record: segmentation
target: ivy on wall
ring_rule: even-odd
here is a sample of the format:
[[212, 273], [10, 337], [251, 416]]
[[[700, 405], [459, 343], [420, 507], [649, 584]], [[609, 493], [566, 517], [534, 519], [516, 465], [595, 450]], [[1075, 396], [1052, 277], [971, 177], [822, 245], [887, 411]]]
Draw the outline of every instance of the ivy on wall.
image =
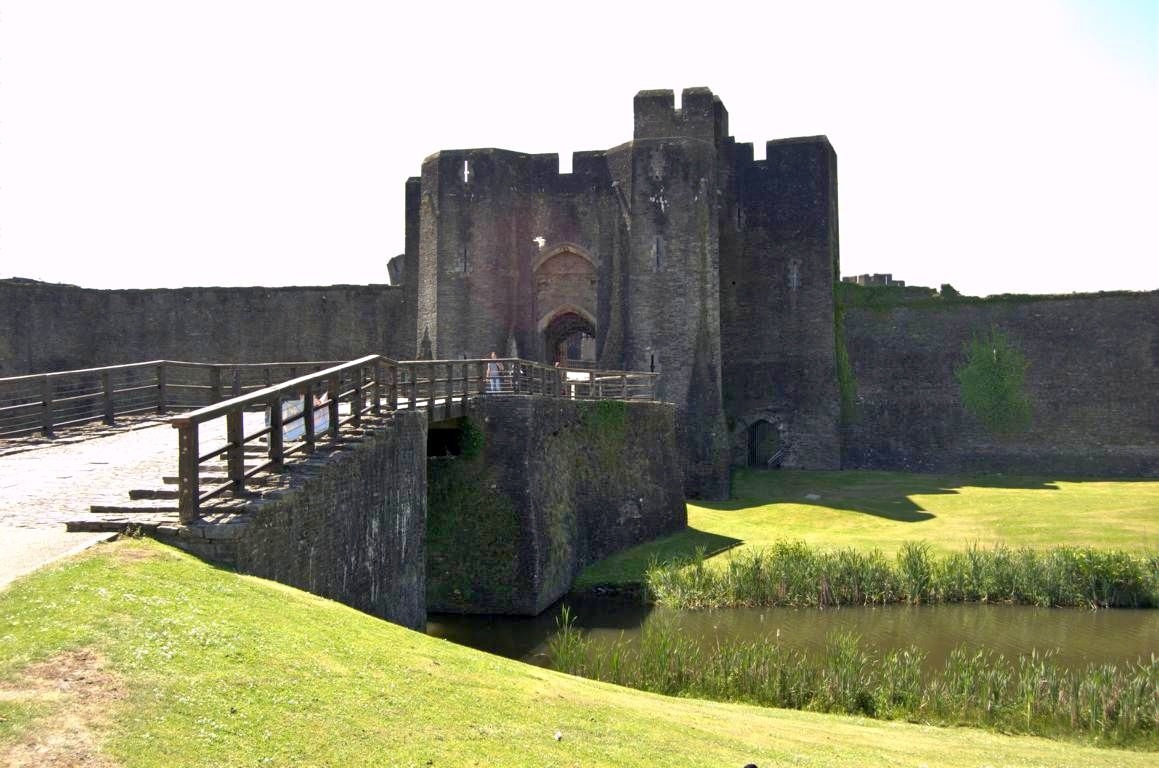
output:
[[965, 348], [965, 363], [955, 370], [955, 377], [959, 383], [962, 402], [966, 410], [978, 419], [994, 434], [1007, 435], [1023, 431], [1030, 425], [1031, 407], [1024, 385], [1027, 363], [1024, 357], [997, 328], [992, 327], [986, 334], [974, 336]]
[[443, 609], [509, 603], [517, 583], [519, 519], [513, 502], [498, 487], [497, 470], [484, 461], [485, 432], [474, 420], [465, 418], [461, 428], [461, 455], [457, 457], [433, 457], [428, 460], [428, 492], [426, 548], [428, 604]]
[[845, 340], [845, 293], [841, 290], [842, 283], [835, 283], [834, 294], [834, 326], [836, 371], [840, 402], [840, 415], [842, 424], [850, 424], [856, 418], [856, 381]]

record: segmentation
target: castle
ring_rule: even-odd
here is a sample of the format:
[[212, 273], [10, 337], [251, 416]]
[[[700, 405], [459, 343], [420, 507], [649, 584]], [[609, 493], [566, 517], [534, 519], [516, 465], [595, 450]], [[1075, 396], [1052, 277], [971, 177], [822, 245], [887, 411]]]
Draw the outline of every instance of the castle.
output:
[[840, 461], [835, 367], [833, 282], [839, 277], [836, 156], [825, 136], [768, 141], [765, 160], [754, 161], [753, 145], [734, 142], [723, 102], [707, 88], [684, 89], [678, 110], [671, 90], [642, 91], [635, 96], [633, 140], [608, 150], [575, 153], [572, 174], [559, 174], [557, 154], [533, 155], [494, 149], [442, 151], [424, 160], [421, 176], [406, 181], [406, 252], [391, 263], [415, 311], [415, 349], [421, 358], [478, 357], [490, 351], [550, 362], [568, 353], [588, 357], [601, 368], [659, 371], [661, 397], [680, 405], [688, 493], [716, 498], [726, 495], [729, 462], [765, 462], [781, 447], [787, 465], [837, 469]]
[[[633, 140], [612, 149], [575, 153], [571, 174], [559, 174], [557, 157], [491, 149], [441, 151], [423, 161], [421, 175], [406, 181], [406, 252], [389, 263], [393, 285], [102, 290], [0, 279], [0, 376], [164, 358], [222, 362], [349, 360], [374, 351], [397, 359], [481, 357], [490, 354], [660, 372], [659, 396], [676, 404], [688, 495], [726, 498], [730, 465], [1096, 475], [1159, 476], [1159, 291], [1056, 296], [1003, 296], [984, 299], [903, 286], [882, 275], [852, 283], [840, 283], [836, 156], [825, 136], [768, 141], [764, 160], [755, 161], [752, 145], [733, 141], [724, 104], [707, 88], [684, 89], [678, 110], [672, 90], [642, 91], [635, 96]], [[971, 338], [997, 329], [1026, 358], [1025, 389], [1033, 417], [1019, 434], [993, 434], [964, 407], [956, 373]], [[1011, 258], [1049, 259], [1049, 254], [1011, 254]], [[341, 265], [341, 254], [325, 254], [327, 265]], [[338, 266], [311, 274], [346, 275]]]

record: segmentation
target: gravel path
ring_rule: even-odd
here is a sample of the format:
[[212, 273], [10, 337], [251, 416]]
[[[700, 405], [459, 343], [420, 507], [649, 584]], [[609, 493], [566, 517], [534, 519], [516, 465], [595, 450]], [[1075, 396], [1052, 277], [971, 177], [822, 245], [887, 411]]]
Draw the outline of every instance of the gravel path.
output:
[[[108, 533], [72, 533], [65, 531], [64, 522], [84, 517], [92, 504], [116, 504], [128, 500], [128, 491], [137, 488], [159, 488], [164, 476], [177, 473], [177, 434], [173, 427], [150, 418], [115, 429], [94, 425], [63, 433], [60, 440], [0, 441], [0, 590], [16, 578], [54, 560], [76, 552], [113, 535]], [[224, 431], [207, 426], [203, 431], [202, 450], [206, 450]]]

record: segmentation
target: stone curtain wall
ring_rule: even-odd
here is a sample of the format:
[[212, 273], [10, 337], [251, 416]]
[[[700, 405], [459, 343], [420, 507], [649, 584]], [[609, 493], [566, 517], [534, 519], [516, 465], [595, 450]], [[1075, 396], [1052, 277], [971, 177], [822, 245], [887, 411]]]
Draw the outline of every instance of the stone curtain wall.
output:
[[[992, 471], [1079, 475], [1159, 476], [1159, 292], [1138, 294], [1036, 299], [1009, 298], [846, 310], [846, 340], [856, 382], [856, 411], [845, 431], [843, 466], [849, 468], [897, 469], [929, 471]], [[996, 327], [1027, 359], [1025, 388], [1031, 402], [1032, 422], [1028, 432], [1006, 438], [994, 437], [963, 409], [954, 370], [965, 362], [965, 346], [973, 334], [981, 334]]]
[[369, 423], [362, 441], [332, 452], [326, 451], [305, 462], [290, 464], [284, 477], [287, 487], [247, 506], [252, 516], [241, 524], [202, 527], [214, 538], [199, 538], [196, 525], [189, 535], [161, 534], [157, 537], [206, 559], [236, 567], [238, 571], [273, 580], [329, 598], [398, 624], [421, 630], [425, 625], [426, 432], [426, 413], [404, 411]]
[[349, 360], [372, 352], [405, 359], [414, 358], [413, 313], [408, 313], [402, 289], [378, 285], [274, 288], [197, 288], [130, 290], [99, 290], [32, 282], [0, 281], [0, 376], [82, 368], [162, 358], [216, 363], [315, 360]]
[[582, 567], [620, 550], [681, 529], [686, 525], [681, 464], [674, 436], [674, 407], [663, 403], [589, 402], [556, 399], [498, 396], [473, 400], [465, 431], [463, 456], [431, 459], [428, 522], [428, 604], [431, 611], [536, 614], [565, 594]]

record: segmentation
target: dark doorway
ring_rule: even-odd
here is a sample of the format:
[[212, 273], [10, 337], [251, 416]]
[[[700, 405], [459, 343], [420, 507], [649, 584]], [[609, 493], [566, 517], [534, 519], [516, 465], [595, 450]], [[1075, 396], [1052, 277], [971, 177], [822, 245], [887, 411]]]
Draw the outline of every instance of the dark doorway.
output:
[[595, 329], [591, 322], [575, 313], [567, 312], [555, 317], [544, 331], [544, 361], [550, 363], [555, 362], [584, 361], [595, 362]]
[[779, 465], [779, 460], [782, 456], [780, 435], [775, 425], [765, 420], [759, 420], [748, 427], [748, 464], [752, 467], [765, 468]]
[[462, 454], [462, 427], [461, 420], [443, 422], [438, 425], [433, 425], [428, 429], [427, 450], [427, 457], [458, 456]]

